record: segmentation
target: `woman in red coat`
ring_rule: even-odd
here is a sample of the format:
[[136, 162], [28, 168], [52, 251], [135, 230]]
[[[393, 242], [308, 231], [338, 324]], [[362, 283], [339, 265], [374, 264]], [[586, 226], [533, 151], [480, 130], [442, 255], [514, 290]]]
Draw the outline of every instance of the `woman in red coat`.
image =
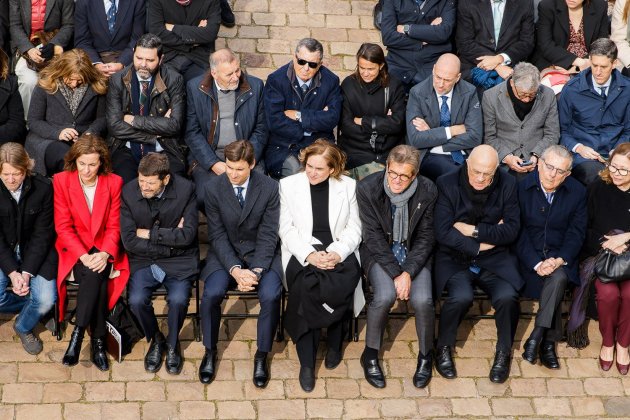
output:
[[57, 276], [61, 320], [65, 312], [66, 280], [72, 278], [79, 283], [76, 312], [76, 326], [72, 334], [68, 348], [63, 358], [63, 365], [77, 365], [85, 329], [90, 326], [92, 335], [91, 348], [91, 361], [101, 370], [108, 370], [108, 360], [105, 352], [106, 314], [115, 304], [126, 285], [129, 275], [129, 264], [120, 244], [120, 197], [123, 179], [111, 173], [111, 163], [107, 147], [100, 137], [85, 133], [72, 146], [66, 156], [64, 171], [55, 175], [53, 179], [54, 192], [55, 228], [57, 233], [56, 248], [59, 254], [58, 278]]

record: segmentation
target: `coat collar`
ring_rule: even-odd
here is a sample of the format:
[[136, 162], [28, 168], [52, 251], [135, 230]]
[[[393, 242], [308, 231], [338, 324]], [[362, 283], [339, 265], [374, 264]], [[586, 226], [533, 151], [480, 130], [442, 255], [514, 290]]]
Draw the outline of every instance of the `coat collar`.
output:
[[71, 197], [76, 198], [74, 204], [81, 220], [85, 227], [90, 229], [93, 240], [98, 233], [105, 215], [109, 202], [109, 184], [107, 176], [99, 175], [92, 209], [92, 213], [90, 213], [79, 178], [78, 171], [69, 172], [68, 180], [69, 184], [68, 188]]
[[[151, 92], [152, 97], [162, 93], [168, 89], [164, 81], [162, 74], [164, 68], [161, 64], [159, 68], [154, 77], [153, 88]], [[125, 68], [125, 73], [122, 77], [122, 80], [129, 90], [131, 89], [131, 84], [133, 72], [135, 71], [133, 63]]]
[[[201, 80], [199, 84], [198, 89], [205, 94], [210, 96], [216, 99], [217, 94], [215, 81], [209, 69], [204, 75]], [[239, 79], [239, 84], [236, 90], [236, 97], [241, 93], [251, 90], [251, 87], [248, 80], [246, 71], [243, 69], [241, 69], [241, 75]]]

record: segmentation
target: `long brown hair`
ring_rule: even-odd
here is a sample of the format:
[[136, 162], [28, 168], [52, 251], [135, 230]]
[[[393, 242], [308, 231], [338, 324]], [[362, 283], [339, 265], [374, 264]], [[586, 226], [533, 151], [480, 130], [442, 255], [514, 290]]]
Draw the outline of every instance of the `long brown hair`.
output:
[[58, 89], [58, 83], [74, 74], [79, 74], [82, 78], [84, 83], [90, 86], [98, 95], [104, 95], [107, 91], [107, 79], [93, 65], [88, 55], [81, 49], [74, 49], [65, 52], [58, 56], [53, 58], [48, 66], [40, 72], [39, 86], [50, 94], [56, 93]]
[[64, 157], [64, 171], [76, 171], [77, 169], [76, 160], [82, 155], [95, 153], [99, 154], [101, 164], [98, 171], [98, 175], [103, 175], [111, 173], [112, 169], [111, 161], [108, 147], [102, 138], [94, 134], [88, 133], [83, 133], [71, 147]]
[[303, 169], [305, 168], [307, 160], [312, 156], [319, 155], [323, 156], [327, 163], [329, 168], [333, 170], [330, 176], [336, 179], [340, 178], [344, 171], [347, 158], [345, 153], [338, 146], [323, 138], [321, 138], [301, 150], [298, 157]]
[[377, 77], [381, 82], [382, 86], [388, 86], [389, 82], [388, 68], [383, 49], [379, 45], [372, 43], [363, 43], [360, 47], [356, 55], [357, 65], [356, 69], [353, 75], [359, 82], [363, 82], [360, 74], [358, 64], [359, 59], [362, 58], [372, 63], [382, 66]]
[[[609, 157], [608, 162], [612, 162], [613, 157], [617, 155], [621, 155], [626, 157], [630, 160], [630, 142], [625, 142], [618, 145], [612, 152]], [[605, 183], [610, 184], [613, 182], [611, 177], [609, 168], [607, 165], [603, 170], [599, 172], [599, 176]]]

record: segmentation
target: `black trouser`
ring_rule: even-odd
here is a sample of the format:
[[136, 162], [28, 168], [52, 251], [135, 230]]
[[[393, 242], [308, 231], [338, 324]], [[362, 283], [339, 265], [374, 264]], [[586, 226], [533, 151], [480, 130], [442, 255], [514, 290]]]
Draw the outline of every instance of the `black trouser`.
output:
[[71, 142], [61, 141], [54, 141], [46, 148], [45, 153], [44, 160], [46, 172], [46, 176], [51, 176], [55, 174], [63, 171], [64, 165], [64, 158], [66, 154], [70, 149], [71, 145]]
[[[296, 348], [301, 366], [315, 369], [315, 364], [318, 346], [319, 345], [321, 329], [317, 328], [315, 329], [311, 329], [299, 338], [296, 344]], [[330, 325], [327, 329], [327, 345], [328, 349], [333, 349], [334, 351], [341, 352], [343, 340], [345, 319], [343, 319]]]
[[108, 263], [105, 268], [101, 273], [95, 272], [84, 266], [82, 262], [78, 261], [73, 268], [74, 280], [79, 283], [77, 298], [76, 315], [76, 325], [80, 327], [86, 328], [90, 325], [92, 338], [104, 338], [107, 332], [105, 323], [108, 311], [108, 299], [107, 290], [109, 275], [111, 271], [111, 263]]
[[[111, 157], [113, 172], [123, 178], [123, 183], [125, 184], [138, 177], [138, 168], [139, 162], [134, 158], [130, 149], [123, 145], [114, 151]], [[169, 160], [170, 173], [185, 177], [185, 164], [178, 158], [165, 150], [159, 153], [165, 153]]]

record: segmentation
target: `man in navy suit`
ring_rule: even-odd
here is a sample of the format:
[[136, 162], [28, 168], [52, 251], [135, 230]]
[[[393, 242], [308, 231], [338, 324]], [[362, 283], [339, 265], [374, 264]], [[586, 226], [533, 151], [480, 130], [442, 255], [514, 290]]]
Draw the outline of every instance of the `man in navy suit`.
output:
[[77, 0], [75, 4], [74, 27], [75, 47], [85, 50], [97, 69], [107, 77], [132, 63], [134, 46], [139, 37], [144, 34], [146, 21], [144, 0]]
[[481, 108], [475, 87], [461, 78], [459, 58], [453, 54], [442, 54], [433, 67], [432, 76], [412, 88], [409, 97], [407, 108], [407, 127], [408, 143], [420, 150], [421, 156], [420, 173], [434, 181], [441, 175], [457, 169], [465, 160], [466, 151], [480, 144], [482, 140], [483, 124]]
[[254, 359], [253, 383], [256, 387], [264, 388], [270, 380], [266, 354], [271, 350], [274, 334], [279, 320], [282, 270], [278, 241], [279, 217], [280, 211], [278, 183], [257, 171], [252, 171], [255, 165], [254, 148], [248, 140], [238, 140], [227, 145], [224, 150], [226, 169], [224, 174], [210, 179], [206, 186], [205, 202], [208, 225], [208, 237], [210, 246], [201, 278], [205, 281], [201, 307], [201, 322], [203, 334], [203, 341], [206, 351], [199, 369], [199, 378], [202, 383], [209, 383], [214, 379], [216, 368], [218, 332], [221, 318], [221, 304], [229, 287], [235, 285], [240, 292], [257, 290], [260, 303], [257, 332], [257, 349]]

